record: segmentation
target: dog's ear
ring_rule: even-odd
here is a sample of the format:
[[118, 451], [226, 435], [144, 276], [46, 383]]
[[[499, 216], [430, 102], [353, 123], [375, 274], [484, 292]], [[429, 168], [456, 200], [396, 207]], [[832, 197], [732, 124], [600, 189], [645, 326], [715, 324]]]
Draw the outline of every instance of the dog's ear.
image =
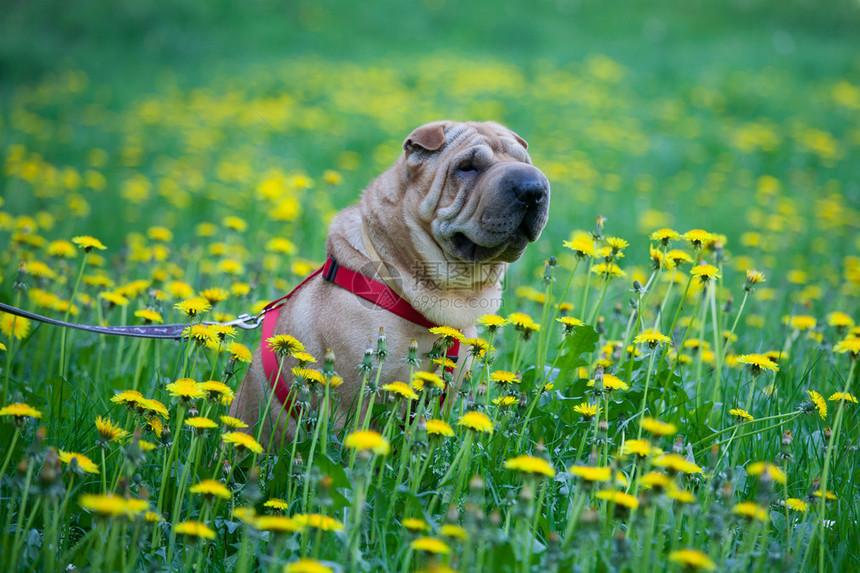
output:
[[526, 141], [516, 133], [511, 130], [509, 130], [518, 143], [520, 143], [526, 150], [528, 149], [528, 145], [527, 141]]
[[438, 122], [422, 126], [414, 130], [405, 140], [403, 146], [404, 151], [408, 153], [417, 149], [422, 149], [428, 151], [438, 151], [446, 142], [443, 122]]

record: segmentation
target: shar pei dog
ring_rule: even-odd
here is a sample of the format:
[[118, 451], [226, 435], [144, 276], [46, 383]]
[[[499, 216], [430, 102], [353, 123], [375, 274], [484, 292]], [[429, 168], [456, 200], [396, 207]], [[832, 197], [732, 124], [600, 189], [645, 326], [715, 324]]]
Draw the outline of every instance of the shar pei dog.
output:
[[[496, 123], [438, 121], [417, 128], [403, 141], [403, 150], [395, 164], [368, 185], [357, 204], [340, 211], [330, 224], [326, 246], [329, 257], [326, 267], [308, 278], [285, 302], [267, 330], [264, 322], [263, 340], [234, 399], [230, 413], [252, 426], [263, 418], [263, 441], [295, 435], [295, 417], [282, 415], [287, 394], [296, 360], [288, 355], [275, 357], [265, 344], [267, 336], [287, 333], [305, 345], [305, 350], [320, 361], [330, 348], [335, 357], [335, 368], [344, 381], [337, 390], [341, 428], [347, 411], [356, 404], [363, 377], [358, 370], [369, 342], [383, 327], [390, 357], [382, 363], [381, 382], [408, 381], [409, 367], [404, 360], [414, 339], [422, 356], [431, 350], [438, 337], [428, 331], [427, 324], [444, 325], [458, 329], [467, 337], [475, 336], [475, 323], [482, 314], [497, 312], [501, 299], [501, 281], [508, 263], [518, 260], [529, 243], [538, 239], [547, 220], [551, 187], [546, 176], [530, 162], [526, 142], [512, 131]], [[415, 316], [402, 316], [356, 294], [349, 284], [329, 279], [334, 266], [360, 289], [367, 288], [364, 276], [381, 285], [383, 298], [399, 297]], [[281, 392], [272, 400], [272, 392], [278, 372], [282, 373]], [[466, 368], [466, 355], [462, 350], [458, 367]], [[280, 368], [271, 366], [274, 360], [281, 360]]]

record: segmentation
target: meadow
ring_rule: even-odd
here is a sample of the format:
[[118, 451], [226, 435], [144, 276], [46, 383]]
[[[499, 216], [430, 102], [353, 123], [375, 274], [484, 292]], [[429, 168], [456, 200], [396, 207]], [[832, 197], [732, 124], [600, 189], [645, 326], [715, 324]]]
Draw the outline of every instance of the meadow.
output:
[[[467, 5], [457, 18], [441, 3], [425, 2], [413, 13], [396, 2], [384, 3], [392, 23], [353, 4], [298, 2], [282, 20], [269, 3], [124, 6], [110, 19], [89, 3], [45, 14], [36, 2], [10, 10], [0, 42], [0, 301], [53, 318], [86, 324], [188, 324], [187, 335], [179, 342], [96, 336], [0, 313], [0, 548], [5, 570], [424, 571], [848, 571], [860, 568], [860, 420], [857, 385], [860, 350], [860, 68], [854, 5], [835, 1], [827, 12], [799, 3], [728, 3], [720, 9], [695, 3], [702, 15], [630, 0], [619, 18], [593, 3], [536, 2], [526, 22], [515, 2], [494, 4], [496, 20], [477, 36], [467, 33], [491, 5]], [[392, 356], [376, 328], [362, 364], [302, 354], [297, 340], [264, 341], [304, 362], [289, 374], [302, 430], [289, 443], [261, 444], [260, 430], [226, 414], [261, 333], [201, 325], [259, 311], [322, 264], [327, 222], [398, 156], [404, 138], [419, 124], [441, 118], [500, 121], [528, 140], [531, 157], [552, 182], [550, 221], [541, 237], [508, 272], [502, 309], [481, 319], [478, 338], [460, 341], [474, 357], [470, 371], [442, 372], [443, 352], [461, 333], [441, 328], [436, 354]], [[339, 374], [359, 369], [372, 409], [336, 430]], [[406, 360], [413, 367], [411, 380], [380, 380], [379, 363]], [[461, 388], [438, 402], [446, 382]], [[404, 402], [418, 415], [402, 416]]]

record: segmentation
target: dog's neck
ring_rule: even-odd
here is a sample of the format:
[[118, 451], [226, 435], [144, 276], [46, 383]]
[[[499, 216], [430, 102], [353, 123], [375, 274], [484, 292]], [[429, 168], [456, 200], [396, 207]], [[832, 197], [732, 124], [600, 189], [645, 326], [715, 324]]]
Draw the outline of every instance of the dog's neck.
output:
[[438, 324], [461, 328], [472, 326], [484, 314], [496, 312], [501, 304], [501, 282], [507, 266], [503, 263], [492, 265], [473, 265], [457, 262], [448, 262], [440, 249], [434, 260], [426, 261], [418, 252], [427, 253], [440, 248], [435, 243], [416, 245], [426, 234], [413, 232], [403, 237], [393, 238], [371, 210], [363, 210], [359, 204], [341, 211], [331, 222], [327, 244], [328, 251], [344, 266], [369, 275], [376, 273], [374, 278], [385, 283], [429, 320]]

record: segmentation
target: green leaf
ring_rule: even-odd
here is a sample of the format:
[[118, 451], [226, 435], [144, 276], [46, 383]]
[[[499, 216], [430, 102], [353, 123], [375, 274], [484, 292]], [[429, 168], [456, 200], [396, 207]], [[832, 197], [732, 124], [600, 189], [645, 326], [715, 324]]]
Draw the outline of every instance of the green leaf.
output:
[[558, 361], [557, 366], [560, 372], [558, 378], [561, 382], [570, 379], [570, 373], [581, 366], [585, 366], [589, 362], [582, 356], [595, 351], [599, 336], [591, 325], [586, 325], [574, 328], [573, 333], [565, 337], [562, 343], [558, 348], [562, 354]]

